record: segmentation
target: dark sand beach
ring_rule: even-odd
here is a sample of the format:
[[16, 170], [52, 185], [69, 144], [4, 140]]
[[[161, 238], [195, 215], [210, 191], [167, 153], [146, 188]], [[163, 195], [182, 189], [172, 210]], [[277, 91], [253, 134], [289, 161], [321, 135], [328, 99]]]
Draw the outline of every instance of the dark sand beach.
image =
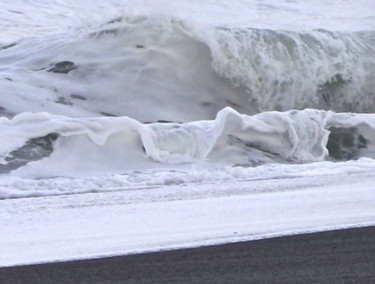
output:
[[78, 261], [4, 268], [0, 268], [0, 283], [315, 283], [375, 283], [375, 227], [367, 227], [284, 237], [248, 242], [181, 250]]

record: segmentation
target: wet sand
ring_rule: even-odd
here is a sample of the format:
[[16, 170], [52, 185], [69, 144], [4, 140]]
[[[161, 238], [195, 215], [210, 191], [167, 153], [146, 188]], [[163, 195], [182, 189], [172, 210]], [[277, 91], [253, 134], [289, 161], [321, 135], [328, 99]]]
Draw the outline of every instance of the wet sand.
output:
[[315, 283], [375, 283], [375, 227], [342, 230], [277, 238], [248, 242], [190, 249], [135, 255], [79, 261], [4, 268], [0, 268], [0, 283], [166, 283]]

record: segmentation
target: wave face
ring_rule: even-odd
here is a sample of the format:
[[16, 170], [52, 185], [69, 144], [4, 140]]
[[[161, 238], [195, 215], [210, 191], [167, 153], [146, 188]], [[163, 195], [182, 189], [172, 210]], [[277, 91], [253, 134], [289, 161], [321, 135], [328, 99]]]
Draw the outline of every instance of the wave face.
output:
[[374, 112], [374, 90], [375, 82], [373, 74], [375, 67], [375, 32], [349, 34], [320, 30], [305, 32], [291, 32], [264, 30], [256, 30], [226, 29], [215, 29], [214, 39], [209, 42], [213, 56], [213, 66], [218, 73], [238, 84], [246, 86], [249, 94], [249, 101], [261, 110], [286, 110], [295, 108], [300, 109], [308, 107], [330, 109], [337, 111]]
[[[342, 19], [326, 9], [320, 10], [303, 1], [283, 1], [266, 5], [256, 1], [236, 1], [229, 5], [213, 1], [189, 4], [181, 1], [165, 8], [159, 0], [149, 5], [139, 1], [127, 6], [112, 0], [98, 6], [88, 2], [65, 1], [60, 8], [43, 1], [31, 1], [26, 5], [17, 0], [4, 4], [6, 9], [0, 23], [6, 37], [0, 41], [0, 105], [1, 167], [0, 196], [20, 196], [9, 193], [9, 187], [23, 187], [25, 182], [17, 179], [33, 179], [82, 178], [121, 175], [136, 171], [144, 173], [156, 170], [191, 172], [192, 167], [208, 172], [224, 168], [249, 168], [260, 165], [281, 164], [298, 164], [329, 161], [345, 161], [374, 156], [375, 124], [373, 114], [375, 110], [375, 16], [368, 12], [360, 17], [353, 10], [353, 6], [365, 13], [374, 2], [362, 0], [360, 7], [349, 1], [340, 7], [350, 25], [340, 25]], [[156, 14], [153, 9], [161, 5], [160, 11]], [[172, 177], [172, 184], [182, 178]], [[37, 24], [33, 17], [44, 19]], [[335, 4], [329, 1], [328, 6], [334, 8]], [[215, 174], [207, 174], [208, 181]]]
[[[3, 102], [3, 107], [14, 113], [30, 110], [46, 110], [61, 114], [72, 115], [76, 107], [80, 109], [76, 115], [80, 116], [83, 109], [92, 114], [99, 113], [130, 116], [142, 121], [186, 121], [198, 119], [212, 119], [219, 110], [227, 106], [248, 114], [271, 110], [283, 111], [293, 109], [315, 108], [346, 112], [373, 112], [375, 107], [374, 101], [375, 79], [375, 31], [347, 33], [318, 30], [306, 32], [294, 32], [259, 29], [242, 29], [215, 27], [202, 30], [179, 21], [169, 20], [158, 20], [142, 17], [116, 19], [95, 30], [75, 38], [67, 37], [51, 38], [26, 41], [3, 48], [0, 59], [3, 63], [2, 89], [10, 95], [23, 96], [23, 100], [31, 100], [21, 109], [15, 109], [14, 102]], [[65, 63], [75, 66], [71, 70], [59, 71], [53, 66]], [[149, 109], [147, 115], [136, 108], [141, 104]], [[187, 103], [191, 105], [189, 114], [184, 110]], [[38, 93], [37, 98], [23, 93]], [[45, 106], [35, 106], [36, 99]], [[97, 110], [99, 101], [102, 109]], [[169, 101], [168, 108], [163, 101]]]

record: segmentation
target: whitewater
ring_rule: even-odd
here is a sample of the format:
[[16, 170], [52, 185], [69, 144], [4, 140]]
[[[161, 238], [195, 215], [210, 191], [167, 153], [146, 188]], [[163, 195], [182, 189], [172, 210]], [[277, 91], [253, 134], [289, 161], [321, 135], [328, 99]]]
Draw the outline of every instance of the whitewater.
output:
[[160, 250], [256, 239], [275, 236], [375, 224], [375, 195], [373, 190], [375, 162], [375, 5], [372, 0], [350, 1], [275, 1], [239, 0], [228, 2], [217, 0], [193, 1], [111, 1], [5, 0], [0, 3], [0, 164], [1, 242], [0, 265], [4, 266]]

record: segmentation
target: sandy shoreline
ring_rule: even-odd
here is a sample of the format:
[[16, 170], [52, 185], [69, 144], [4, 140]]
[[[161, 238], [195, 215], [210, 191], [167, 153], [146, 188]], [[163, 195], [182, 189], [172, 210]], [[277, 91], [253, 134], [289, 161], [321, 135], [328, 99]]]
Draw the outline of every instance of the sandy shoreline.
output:
[[367, 227], [276, 238], [249, 242], [180, 250], [127, 256], [115, 257], [80, 261], [13, 267], [7, 268], [0, 268], [0, 283], [152, 283], [168, 282], [175, 283], [216, 283], [221, 282], [250, 283], [295, 283], [299, 282], [338, 283], [375, 283], [375, 227]]

